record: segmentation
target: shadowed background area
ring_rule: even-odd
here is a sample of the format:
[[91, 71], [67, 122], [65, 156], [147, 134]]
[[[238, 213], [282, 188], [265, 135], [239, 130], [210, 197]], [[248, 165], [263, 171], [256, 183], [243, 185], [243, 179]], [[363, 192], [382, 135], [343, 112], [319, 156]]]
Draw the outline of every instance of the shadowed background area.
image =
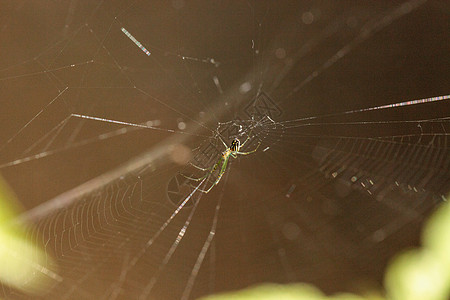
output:
[[[280, 283], [311, 282], [326, 292], [355, 291], [380, 287], [388, 259], [401, 249], [419, 244], [420, 226], [450, 190], [449, 119], [449, 4], [445, 1], [366, 2], [354, 1], [97, 1], [73, 0], [69, 1], [4, 1], [0, 6], [0, 172], [16, 194], [24, 209], [17, 221], [26, 227], [26, 239], [48, 258], [39, 264], [56, 274], [43, 291], [32, 291], [44, 299], [189, 299], [266, 282]], [[200, 181], [190, 180], [180, 174], [203, 179], [218, 160], [233, 137], [249, 141], [241, 151], [251, 151], [260, 143], [256, 153], [231, 159], [223, 176], [208, 194], [200, 192], [216, 183], [217, 172]], [[28, 299], [27, 282], [20, 288], [1, 285], [1, 296], [7, 299]]]

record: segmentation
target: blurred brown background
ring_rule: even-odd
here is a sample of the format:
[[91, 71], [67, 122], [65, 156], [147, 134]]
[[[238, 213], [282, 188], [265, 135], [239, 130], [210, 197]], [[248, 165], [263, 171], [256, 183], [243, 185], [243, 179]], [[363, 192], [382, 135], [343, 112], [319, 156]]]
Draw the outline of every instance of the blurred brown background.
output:
[[[123, 125], [69, 118], [63, 127], [56, 127], [73, 113], [135, 123], [150, 121], [164, 129], [179, 130], [179, 122], [187, 122], [185, 146], [197, 148], [218, 124], [241, 117], [247, 104], [263, 90], [283, 113], [275, 122], [318, 116], [449, 94], [449, 5], [446, 1], [410, 2], [310, 1], [80, 1], [66, 1], [3, 1], [0, 5], [0, 171], [18, 195], [25, 212], [93, 178], [122, 165], [135, 156], [153, 150], [175, 134], [165, 130], [132, 130], [104, 140], [99, 135], [121, 129]], [[192, 288], [191, 298], [263, 282], [311, 282], [328, 292], [380, 286], [386, 261], [400, 249], [417, 244], [421, 223], [448, 191], [448, 158], [438, 167], [432, 163], [448, 156], [447, 133], [448, 104], [438, 103], [342, 115], [314, 120], [315, 126], [273, 130], [262, 144], [270, 150], [234, 160], [219, 185], [206, 195], [201, 195], [199, 204], [182, 210], [150, 246], [145, 246], [177, 208], [167, 198], [167, 184], [182, 167], [163, 157], [151, 168], [122, 174], [124, 178], [111, 181], [84, 195], [34, 221], [28, 238], [43, 245], [49, 256], [54, 256], [64, 282], [56, 282], [44, 297], [77, 299], [134, 298], [150, 287], [154, 299], [177, 299], [184, 295], [192, 272], [212, 226], [218, 201], [220, 205], [215, 234]], [[373, 144], [369, 159], [360, 159], [361, 155], [325, 156], [335, 149], [337, 140], [350, 141], [349, 136], [369, 143], [372, 138], [405, 135], [404, 150], [397, 152], [399, 189], [390, 177], [373, 195], [351, 182], [351, 177], [382, 178], [384, 170], [375, 167], [386, 162], [385, 144]], [[165, 257], [193, 208], [197, 208], [184, 238], [166, 264]], [[148, 57], [122, 33], [123, 26], [153, 54]], [[407, 187], [428, 175], [424, 189], [413, 193]], [[3, 296], [11, 299], [26, 297], [4, 285]], [[365, 126], [354, 125], [330, 126], [326, 123], [373, 121]], [[330, 59], [340, 50], [351, 50], [329, 66]], [[434, 137], [437, 150], [419, 150]], [[331, 174], [341, 166], [349, 168], [335, 180]], [[248, 93], [238, 93], [244, 82], [252, 83]], [[407, 121], [440, 118], [435, 124]], [[332, 162], [329, 170], [320, 169], [324, 158]], [[382, 121], [399, 121], [396, 125], [380, 125]], [[206, 124], [193, 133], [196, 123]], [[422, 131], [429, 139], [419, 140]], [[309, 80], [315, 70], [320, 75]], [[44, 152], [44, 158], [34, 157]]]

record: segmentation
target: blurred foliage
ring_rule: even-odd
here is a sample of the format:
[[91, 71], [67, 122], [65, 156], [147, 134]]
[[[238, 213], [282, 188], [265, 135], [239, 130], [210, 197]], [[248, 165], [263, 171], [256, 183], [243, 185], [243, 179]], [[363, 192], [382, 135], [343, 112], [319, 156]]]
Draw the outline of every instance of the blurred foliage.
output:
[[[266, 284], [238, 291], [205, 297], [203, 300], [244, 300], [255, 299], [264, 300], [293, 299], [300, 300], [304, 299], [313, 300], [337, 299], [348, 300], [379, 300], [383, 299], [402, 300], [445, 300], [450, 298], [450, 203], [445, 202], [433, 215], [424, 228], [422, 240], [423, 244], [421, 248], [408, 250], [395, 257], [388, 267], [385, 276], [385, 297], [374, 294], [362, 296], [348, 293], [327, 296], [314, 286], [302, 283], [285, 285], [273, 284]], [[14, 195], [0, 177], [0, 266], [0, 281], [18, 289], [28, 292], [42, 291], [46, 280], [50, 278], [57, 279], [57, 275], [42, 265], [49, 261], [49, 257], [42, 252], [41, 248], [27, 240], [24, 229], [12, 222], [20, 210]]]
[[16, 215], [21, 208], [16, 204], [15, 200], [15, 196], [2, 179], [0, 177], [0, 229], [4, 228], [7, 224], [11, 222]]
[[385, 278], [385, 285], [389, 299], [400, 300], [406, 299], [411, 300], [421, 299], [434, 300], [443, 300], [450, 299], [450, 203], [446, 202], [435, 212], [424, 228], [422, 239], [423, 247], [419, 249], [413, 249], [399, 255], [389, 266]]
[[2, 179], [0, 177], [0, 273], [0, 282], [22, 291], [35, 293], [41, 290], [48, 276], [54, 274], [43, 266], [44, 262], [49, 261], [49, 259], [38, 246], [35, 245], [26, 238], [25, 231], [23, 227], [13, 223], [13, 222], [20, 210], [20, 206], [17, 204], [15, 196]]
[[264, 300], [288, 300], [292, 299], [303, 300], [335, 300], [339, 299], [346, 300], [380, 300], [384, 299], [395, 300], [445, 300], [450, 299], [450, 203], [444, 202], [432, 216], [424, 228], [421, 248], [408, 250], [395, 257], [389, 265], [385, 275], [385, 297], [374, 294], [361, 296], [348, 293], [329, 296], [324, 295], [321, 291], [309, 284], [291, 284], [287, 285], [267, 284], [251, 287], [240, 291], [208, 296], [201, 300], [249, 300], [253, 299]]

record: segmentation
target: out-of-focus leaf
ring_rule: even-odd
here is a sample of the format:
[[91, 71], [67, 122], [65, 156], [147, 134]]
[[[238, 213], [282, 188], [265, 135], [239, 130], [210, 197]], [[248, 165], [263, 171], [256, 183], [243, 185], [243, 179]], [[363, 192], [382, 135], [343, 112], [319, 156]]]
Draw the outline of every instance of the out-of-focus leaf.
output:
[[12, 224], [12, 220], [16, 217], [19, 210], [15, 197], [4, 181], [0, 177], [0, 276], [0, 282], [28, 293], [33, 293], [40, 292], [50, 278], [58, 279], [57, 275], [45, 266], [51, 259], [45, 255], [41, 248], [26, 239], [25, 230], [21, 226]]

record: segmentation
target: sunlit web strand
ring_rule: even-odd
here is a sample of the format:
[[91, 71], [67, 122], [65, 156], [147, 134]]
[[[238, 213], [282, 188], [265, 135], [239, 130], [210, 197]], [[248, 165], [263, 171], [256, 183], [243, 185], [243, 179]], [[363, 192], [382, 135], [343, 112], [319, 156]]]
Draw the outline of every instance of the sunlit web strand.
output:
[[[203, 124], [189, 117], [185, 114], [175, 109], [159, 99], [153, 96], [141, 89], [135, 86], [134, 87], [143, 94], [148, 96], [172, 110], [186, 117], [194, 122], [200, 126], [212, 132], [214, 131], [212, 130]], [[139, 48], [146, 53], [148, 52], [149, 54], [146, 55], [150, 55], [147, 49], [144, 48], [141, 43], [136, 40], [124, 27], [121, 27], [122, 32], [134, 42]], [[130, 7], [134, 5], [133, 3]], [[121, 69], [120, 65], [119, 68]], [[116, 19], [117, 21], [117, 16]]]
[[[282, 127], [286, 129], [313, 126], [325, 126], [348, 125], [374, 125], [397, 124], [409, 124], [434, 123], [438, 124], [450, 122], [447, 116], [444, 118], [427, 119], [411, 120], [406, 120], [398, 121], [394, 120], [386, 121], [372, 121], [350, 122], [332, 122], [304, 123], [296, 125]], [[292, 121], [283, 121], [286, 123]]]
[[[219, 67], [221, 64], [221, 62], [212, 57], [204, 57], [206, 58], [198, 57], [192, 57], [169, 51], [163, 49], [154, 45], [152, 45], [153, 51], [158, 50], [156, 51], [164, 52], [164, 55], [169, 56], [173, 56], [178, 58], [182, 60], [188, 60], [203, 63], [211, 64], [215, 66], [215, 67]], [[145, 53], [149, 56], [152, 54], [123, 27], [121, 27], [122, 32], [128, 37]], [[116, 17], [116, 21], [120, 23], [120, 22]]]
[[[134, 129], [145, 128], [149, 129], [151, 127], [143, 126], [135, 126], [126, 128], [122, 128], [113, 131], [107, 132], [93, 138], [82, 140], [64, 147], [58, 148], [52, 150], [48, 150], [29, 156], [20, 158], [15, 160], [0, 164], [0, 169], [17, 165], [31, 161], [44, 158], [67, 150], [72, 149], [90, 144], [96, 142], [103, 140], [109, 139], [114, 137], [128, 133], [132, 128]], [[67, 118], [55, 127], [52, 131], [58, 130], [63, 124], [67, 122], [69, 118]], [[33, 145], [26, 151], [23, 153], [26, 153], [33, 148], [39, 143], [42, 139]], [[207, 136], [184, 133], [186, 134], [203, 137], [207, 137]], [[173, 131], [180, 134], [184, 132], [178, 131]], [[161, 128], [162, 131], [168, 131]]]
[[92, 120], [104, 122], [109, 123], [117, 124], [135, 127], [146, 129], [152, 129], [156, 130], [169, 132], [174, 133], [186, 134], [196, 136], [204, 137], [208, 137], [209, 136], [193, 134], [181, 131], [173, 130], [174, 129], [160, 128], [148, 125], [140, 124], [133, 123], [115, 120], [97, 117], [85, 115], [75, 114], [71, 114], [71, 117], [73, 117]]
[[[134, 87], [137, 90], [156, 101], [174, 111], [182, 115], [191, 120], [200, 126], [212, 132], [212, 131], [214, 131], [207, 127], [203, 124], [191, 118], [185, 114], [177, 110], [169, 105], [163, 101], [152, 95], [137, 87], [128, 76], [126, 76], [129, 81]], [[122, 31], [125, 34], [140, 48], [145, 52], [144, 50], [148, 50], [143, 47], [141, 43], [136, 40], [124, 27], [121, 27]], [[112, 56], [108, 50], [104, 47], [103, 42], [100, 43], [102, 44], [104, 49], [108, 52], [108, 54], [114, 61], [119, 70], [122, 70], [122, 68], [118, 63], [116, 59]], [[109, 29], [107, 34], [112, 27], [112, 23]]]
[[94, 60], [90, 60], [85, 62], [75, 63], [71, 64], [51, 69], [48, 69], [41, 71], [34, 72], [15, 75], [0, 78], [0, 81], [3, 81], [16, 79], [25, 77], [29, 77], [44, 74], [49, 74], [57, 71], [61, 71], [67, 69], [84, 66], [90, 64], [94, 63]]
[[54, 102], [69, 89], [68, 88], [67, 86], [64, 90], [60, 91], [58, 95], [55, 97], [43, 108], [30, 120], [18, 131], [2, 145], [0, 147], [0, 151], [4, 149], [6, 145], [13, 141], [20, 133], [24, 130], [37, 118], [43, 113], [46, 108], [47, 108]]
[[126, 29], [122, 27], [121, 29], [123, 33], [141, 49], [147, 56], [150, 56], [151, 54], [136, 38], [129, 33]]
[[[34, 160], [41, 159], [45, 157], [59, 153], [66, 150], [87, 145], [101, 140], [105, 140], [111, 138], [128, 133], [131, 127], [136, 130], [141, 129], [152, 129], [162, 131], [206, 138], [210, 137], [209, 136], [162, 128], [155, 127], [148, 125], [138, 124], [89, 116], [76, 114], [72, 114], [62, 121], [50, 131], [26, 150], [24, 154], [28, 153], [46, 138], [53, 132], [57, 132], [52, 139], [56, 138], [57, 134], [68, 121], [72, 117], [94, 120], [99, 121], [116, 124], [126, 125], [130, 127], [120, 129], [104, 133], [96, 137], [83, 140], [77, 142], [57, 149], [41, 151], [42, 152], [29, 156], [20, 158], [15, 160], [0, 164], [0, 169], [28, 162]], [[50, 142], [46, 147], [48, 149]]]
[[29, 147], [24, 151], [21, 153], [24, 155], [31, 152], [33, 149], [39, 145], [53, 134], [53, 137], [50, 138], [50, 142], [49, 140], [46, 145], [41, 152], [46, 152], [50, 146], [58, 136], [68, 122], [70, 118], [70, 116], [68, 116], [57, 125], [35, 142]]
[[152, 245], [155, 240], [165, 229], [170, 223], [172, 220], [181, 210], [199, 188], [205, 182], [206, 178], [205, 177], [195, 188], [183, 201], [176, 209], [172, 214], [160, 228], [147, 242], [144, 247], [131, 261], [130, 266], [133, 267], [142, 256], [148, 248]]
[[185, 300], [189, 298], [200, 268], [212, 242], [215, 235], [217, 226], [219, 213], [221, 206], [222, 201], [224, 194], [225, 188], [228, 178], [229, 172], [225, 177], [225, 183], [222, 187], [221, 193], [216, 205], [215, 211], [212, 224], [207, 238], [204, 243], [202, 248], [193, 267], [187, 283], [184, 290], [182, 295], [181, 300]]
[[284, 124], [294, 122], [309, 120], [322, 118], [326, 117], [330, 117], [349, 114], [364, 112], [379, 110], [413, 105], [431, 103], [441, 101], [450, 100], [450, 94], [445, 95], [413, 100], [390, 104], [379, 106], [367, 108], [353, 110], [342, 112], [336, 113], [317, 116], [313, 116], [280, 122], [278, 123]]
[[428, 0], [412, 0], [403, 3], [395, 9], [380, 19], [367, 22], [361, 29], [359, 34], [352, 40], [338, 51], [330, 58], [312, 73], [289, 93], [286, 98], [289, 98], [302, 89], [307, 84], [344, 57], [354, 49], [358, 45], [365, 41], [375, 33], [383, 29], [391, 24], [396, 20], [408, 14], [413, 10], [423, 4]]
[[[391, 104], [375, 107], [370, 108], [362, 109], [358, 111], [366, 111], [377, 110], [382, 109], [399, 107], [413, 105], [427, 103], [439, 101], [446, 100], [450, 99], [450, 95], [442, 95], [444, 96], [439, 96], [414, 100], [397, 103]], [[351, 112], [346, 112], [349, 113], [353, 113]]]
[[[127, 128], [121, 128], [121, 129], [105, 133], [93, 138], [86, 139], [72, 144], [69, 146], [65, 146], [63, 147], [45, 151], [29, 156], [20, 158], [15, 160], [0, 164], [0, 169], [17, 165], [31, 161], [44, 158], [64, 151], [69, 149], [73, 149], [77, 147], [81, 147], [101, 140], [105, 140], [114, 137], [124, 134], [128, 132]], [[33, 144], [29, 149], [35, 147]], [[61, 123], [56, 127], [62, 126]], [[67, 122], [67, 119], [62, 122]]]
[[173, 111], [181, 115], [194, 122], [195, 123], [211, 132], [213, 132], [215, 131], [211, 129], [202, 123], [192, 118], [178, 110], [170, 106], [166, 103], [158, 98], [152, 95], [137, 87], [135, 87], [138, 91], [154, 100], [167, 107]]
[[[200, 197], [195, 203], [190, 213], [183, 226], [180, 230], [177, 237], [172, 244], [166, 255], [155, 273], [149, 281], [149, 282], [145, 287], [139, 298], [144, 300], [149, 298], [151, 292], [154, 286], [157, 281], [159, 276], [169, 262], [172, 256], [175, 252], [184, 236], [191, 222], [199, 203], [200, 203]], [[197, 185], [196, 189], [199, 187]], [[200, 196], [201, 198], [201, 193]]]
[[[84, 26], [85, 25], [81, 26], [71, 34], [71, 36], [65, 38], [60, 40], [49, 46], [41, 52], [32, 58], [24, 61], [7, 66], [5, 68], [1, 69], [0, 68], [0, 72], [8, 71], [9, 70], [15, 67], [26, 64], [32, 62], [38, 61], [38, 59], [42, 56], [46, 54], [51, 50], [52, 50], [57, 46], [63, 43], [63, 42], [67, 42], [66, 44], [74, 38], [80, 31]], [[47, 72], [51, 72], [51, 70], [47, 70]], [[29, 74], [25, 74], [26, 77]], [[13, 77], [11, 77], [7, 79], [11, 79]], [[4, 80], [3, 78], [0, 80]]]

